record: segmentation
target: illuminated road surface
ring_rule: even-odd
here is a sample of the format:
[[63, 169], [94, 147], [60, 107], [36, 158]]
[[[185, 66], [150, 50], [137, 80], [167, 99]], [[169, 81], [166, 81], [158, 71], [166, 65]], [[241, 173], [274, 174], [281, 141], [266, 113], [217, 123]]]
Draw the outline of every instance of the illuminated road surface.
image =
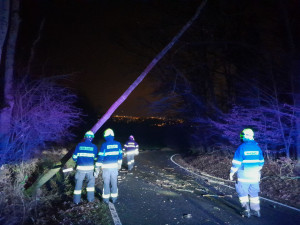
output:
[[[234, 190], [216, 184], [212, 184], [202, 179], [193, 177], [189, 174], [175, 165], [170, 161], [170, 157], [175, 152], [168, 151], [164, 152], [154, 151], [147, 151], [139, 154], [136, 158], [136, 168], [131, 174], [124, 171], [120, 173], [121, 179], [119, 182], [119, 201], [115, 205], [117, 211], [120, 219], [123, 225], [163, 225], [188, 224], [192, 225], [203, 224], [230, 224], [234, 225], [247, 224], [264, 225], [268, 224], [277, 225], [300, 224], [300, 212], [263, 201], [261, 205], [261, 218], [252, 217], [250, 218], [244, 218], [239, 214], [240, 208], [237, 195]], [[221, 197], [205, 197], [206, 194]]]

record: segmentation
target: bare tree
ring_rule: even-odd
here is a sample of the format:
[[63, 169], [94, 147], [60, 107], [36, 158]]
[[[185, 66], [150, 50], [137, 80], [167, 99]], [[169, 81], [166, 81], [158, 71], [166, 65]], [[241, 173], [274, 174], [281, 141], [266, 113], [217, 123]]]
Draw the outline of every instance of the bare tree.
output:
[[16, 89], [14, 93], [15, 106], [13, 111], [11, 132], [9, 134], [9, 143], [6, 148], [2, 152], [1, 162], [10, 162], [18, 160], [25, 160], [31, 158], [36, 152], [40, 152], [38, 148], [45, 146], [49, 143], [64, 143], [69, 140], [72, 140], [72, 134], [69, 130], [79, 124], [80, 120], [81, 112], [78, 108], [74, 107], [77, 97], [66, 88], [59, 86], [55, 84], [55, 78], [49, 78], [35, 81], [29, 82], [24, 79], [20, 83], [16, 85]]
[[20, 0], [5, 0], [0, 3], [0, 16], [1, 28], [0, 26], [1, 71], [4, 71], [3, 85], [3, 96], [0, 114], [0, 163], [7, 162], [13, 160], [20, 160], [30, 158], [40, 146], [45, 145], [46, 142], [58, 142], [71, 136], [70, 128], [79, 122], [80, 111], [72, 105], [76, 100], [75, 96], [65, 88], [56, 85], [54, 81], [56, 78], [32, 81], [29, 76], [31, 64], [35, 56], [35, 48], [40, 39], [44, 23], [43, 19], [37, 37], [32, 46], [28, 63], [27, 73], [24, 79], [18, 80], [14, 73], [15, 67], [16, 44], [20, 22], [19, 14]]
[[290, 159], [290, 149], [294, 144], [295, 128], [294, 124], [295, 118], [294, 113], [295, 109], [291, 106], [286, 104], [275, 104], [274, 105], [264, 106], [259, 106], [251, 108], [250, 107], [234, 106], [232, 110], [217, 121], [212, 121], [216, 134], [223, 137], [221, 145], [224, 145], [224, 139], [233, 146], [238, 146], [240, 141], [238, 137], [239, 134], [243, 129], [248, 127], [254, 129], [255, 133], [255, 138], [266, 152], [267, 153], [275, 154], [280, 153], [285, 154]]
[[[293, 83], [291, 84], [293, 92], [294, 107], [300, 108], [300, 56], [296, 54], [296, 44], [295, 40], [296, 32], [293, 31], [296, 29], [298, 30], [298, 25], [296, 21], [300, 20], [299, 19], [299, 15], [295, 16], [297, 17], [293, 19], [293, 15], [289, 14], [288, 8], [290, 3], [285, 1], [279, 0], [279, 6], [284, 25], [287, 38], [285, 40], [288, 46], [288, 54], [290, 65], [289, 71], [289, 75]], [[296, 120], [295, 122], [297, 131], [296, 138], [297, 163], [297, 168], [300, 174], [300, 113], [296, 111]], [[299, 10], [299, 4], [298, 7]], [[293, 23], [294, 20], [294, 25]]]
[[[11, 8], [7, 7], [9, 3], [1, 1], [1, 4], [4, 3], [5, 7], [0, 8], [3, 12], [5, 16], [4, 15], [3, 20], [4, 28], [1, 27], [1, 32], [7, 36], [1, 35], [1, 43], [3, 39], [7, 42], [6, 49], [5, 53], [2, 51], [3, 47], [3, 43], [1, 46], [2, 56], [1, 67], [5, 69], [1, 70], [4, 71], [4, 94], [3, 105], [0, 112], [0, 134], [1, 142], [0, 151], [5, 148], [8, 142], [8, 134], [10, 130], [11, 126], [11, 121], [12, 113], [14, 105], [13, 92], [14, 65], [16, 46], [17, 38], [19, 29], [20, 21], [19, 15], [20, 1], [18, 0], [11, 0]], [[10, 18], [9, 31], [5, 33], [6, 26], [5, 24], [7, 20], [7, 12]], [[3, 57], [5, 55], [5, 65], [3, 62]], [[2, 12], [0, 11], [0, 12], [2, 16]], [[9, 12], [6, 11], [9, 10]]]
[[0, 3], [0, 64], [1, 66], [3, 50], [5, 40], [6, 40], [8, 30], [9, 18], [9, 6], [10, 0], [2, 0]]

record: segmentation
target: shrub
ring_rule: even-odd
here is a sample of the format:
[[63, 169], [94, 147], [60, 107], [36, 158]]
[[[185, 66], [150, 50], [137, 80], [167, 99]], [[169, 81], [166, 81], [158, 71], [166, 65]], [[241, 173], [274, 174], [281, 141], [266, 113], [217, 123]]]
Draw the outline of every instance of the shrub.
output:
[[81, 110], [75, 107], [74, 104], [77, 100], [75, 95], [71, 93], [68, 89], [60, 86], [55, 83], [53, 79], [43, 79], [30, 82], [26, 81], [22, 81], [16, 86], [14, 94], [15, 101], [10, 132], [8, 138], [8, 145], [1, 150], [0, 154], [2, 163], [11, 162], [21, 160], [26, 160], [32, 157], [35, 153], [39, 152], [38, 148], [44, 147], [48, 144], [59, 143], [72, 139], [73, 135], [71, 129], [80, 122]]

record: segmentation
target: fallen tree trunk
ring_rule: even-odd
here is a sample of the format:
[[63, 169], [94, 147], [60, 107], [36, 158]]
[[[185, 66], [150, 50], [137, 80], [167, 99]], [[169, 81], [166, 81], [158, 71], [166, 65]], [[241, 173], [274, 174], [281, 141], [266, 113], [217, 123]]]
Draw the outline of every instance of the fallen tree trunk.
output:
[[[113, 113], [127, 98], [130, 94], [142, 81], [151, 70], [159, 61], [171, 48], [176, 42], [198, 17], [201, 11], [206, 4], [207, 0], [204, 0], [198, 8], [195, 14], [180, 31], [164, 49], [157, 55], [140, 75], [122, 95], [109, 109], [101, 118], [91, 129], [95, 134], [104, 123], [108, 120]], [[55, 175], [64, 165], [71, 157], [73, 153], [74, 149], [71, 149], [60, 161], [60, 163], [56, 164], [53, 168], [44, 174], [39, 177], [33, 185], [26, 190], [26, 194], [30, 195], [35, 194], [38, 188], [39, 188]]]
[[43, 174], [29, 187], [25, 190], [25, 194], [26, 194], [30, 196], [35, 195], [37, 190], [49, 180], [58, 172], [60, 171], [60, 170], [72, 156], [73, 152], [73, 150], [71, 150], [57, 163], [53, 166], [53, 168]]

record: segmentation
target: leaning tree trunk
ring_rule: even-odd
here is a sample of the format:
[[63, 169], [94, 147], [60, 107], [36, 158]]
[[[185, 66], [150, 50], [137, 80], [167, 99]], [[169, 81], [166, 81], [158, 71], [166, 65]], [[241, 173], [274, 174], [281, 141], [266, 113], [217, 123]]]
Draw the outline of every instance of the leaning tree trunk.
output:
[[[15, 55], [18, 32], [20, 23], [19, 12], [20, 0], [12, 0], [10, 14], [10, 21], [6, 48], [5, 54], [1, 54], [5, 56], [5, 61], [4, 67], [4, 97], [3, 102], [4, 107], [1, 109], [0, 116], [0, 133], [1, 141], [0, 151], [4, 149], [8, 142], [9, 134], [11, 123], [12, 111], [14, 106], [13, 91], [14, 66]], [[3, 156], [1, 158], [3, 161]], [[3, 63], [3, 58], [2, 61]]]
[[[204, 0], [198, 8], [195, 14], [172, 40], [152, 61], [134, 82], [122, 95], [109, 109], [102, 117], [91, 129], [95, 134], [99, 129], [110, 117], [113, 113], [127, 98], [130, 94], [139, 84], [151, 70], [159, 61], [171, 48], [182, 35], [191, 25], [196, 19], [205, 5], [208, 0]], [[64, 156], [60, 163], [55, 165], [55, 167], [42, 176], [40, 176], [34, 184], [26, 190], [26, 193], [30, 195], [35, 194], [38, 188], [39, 188], [55, 175], [64, 165], [70, 158], [72, 156], [74, 149], [72, 149]]]

